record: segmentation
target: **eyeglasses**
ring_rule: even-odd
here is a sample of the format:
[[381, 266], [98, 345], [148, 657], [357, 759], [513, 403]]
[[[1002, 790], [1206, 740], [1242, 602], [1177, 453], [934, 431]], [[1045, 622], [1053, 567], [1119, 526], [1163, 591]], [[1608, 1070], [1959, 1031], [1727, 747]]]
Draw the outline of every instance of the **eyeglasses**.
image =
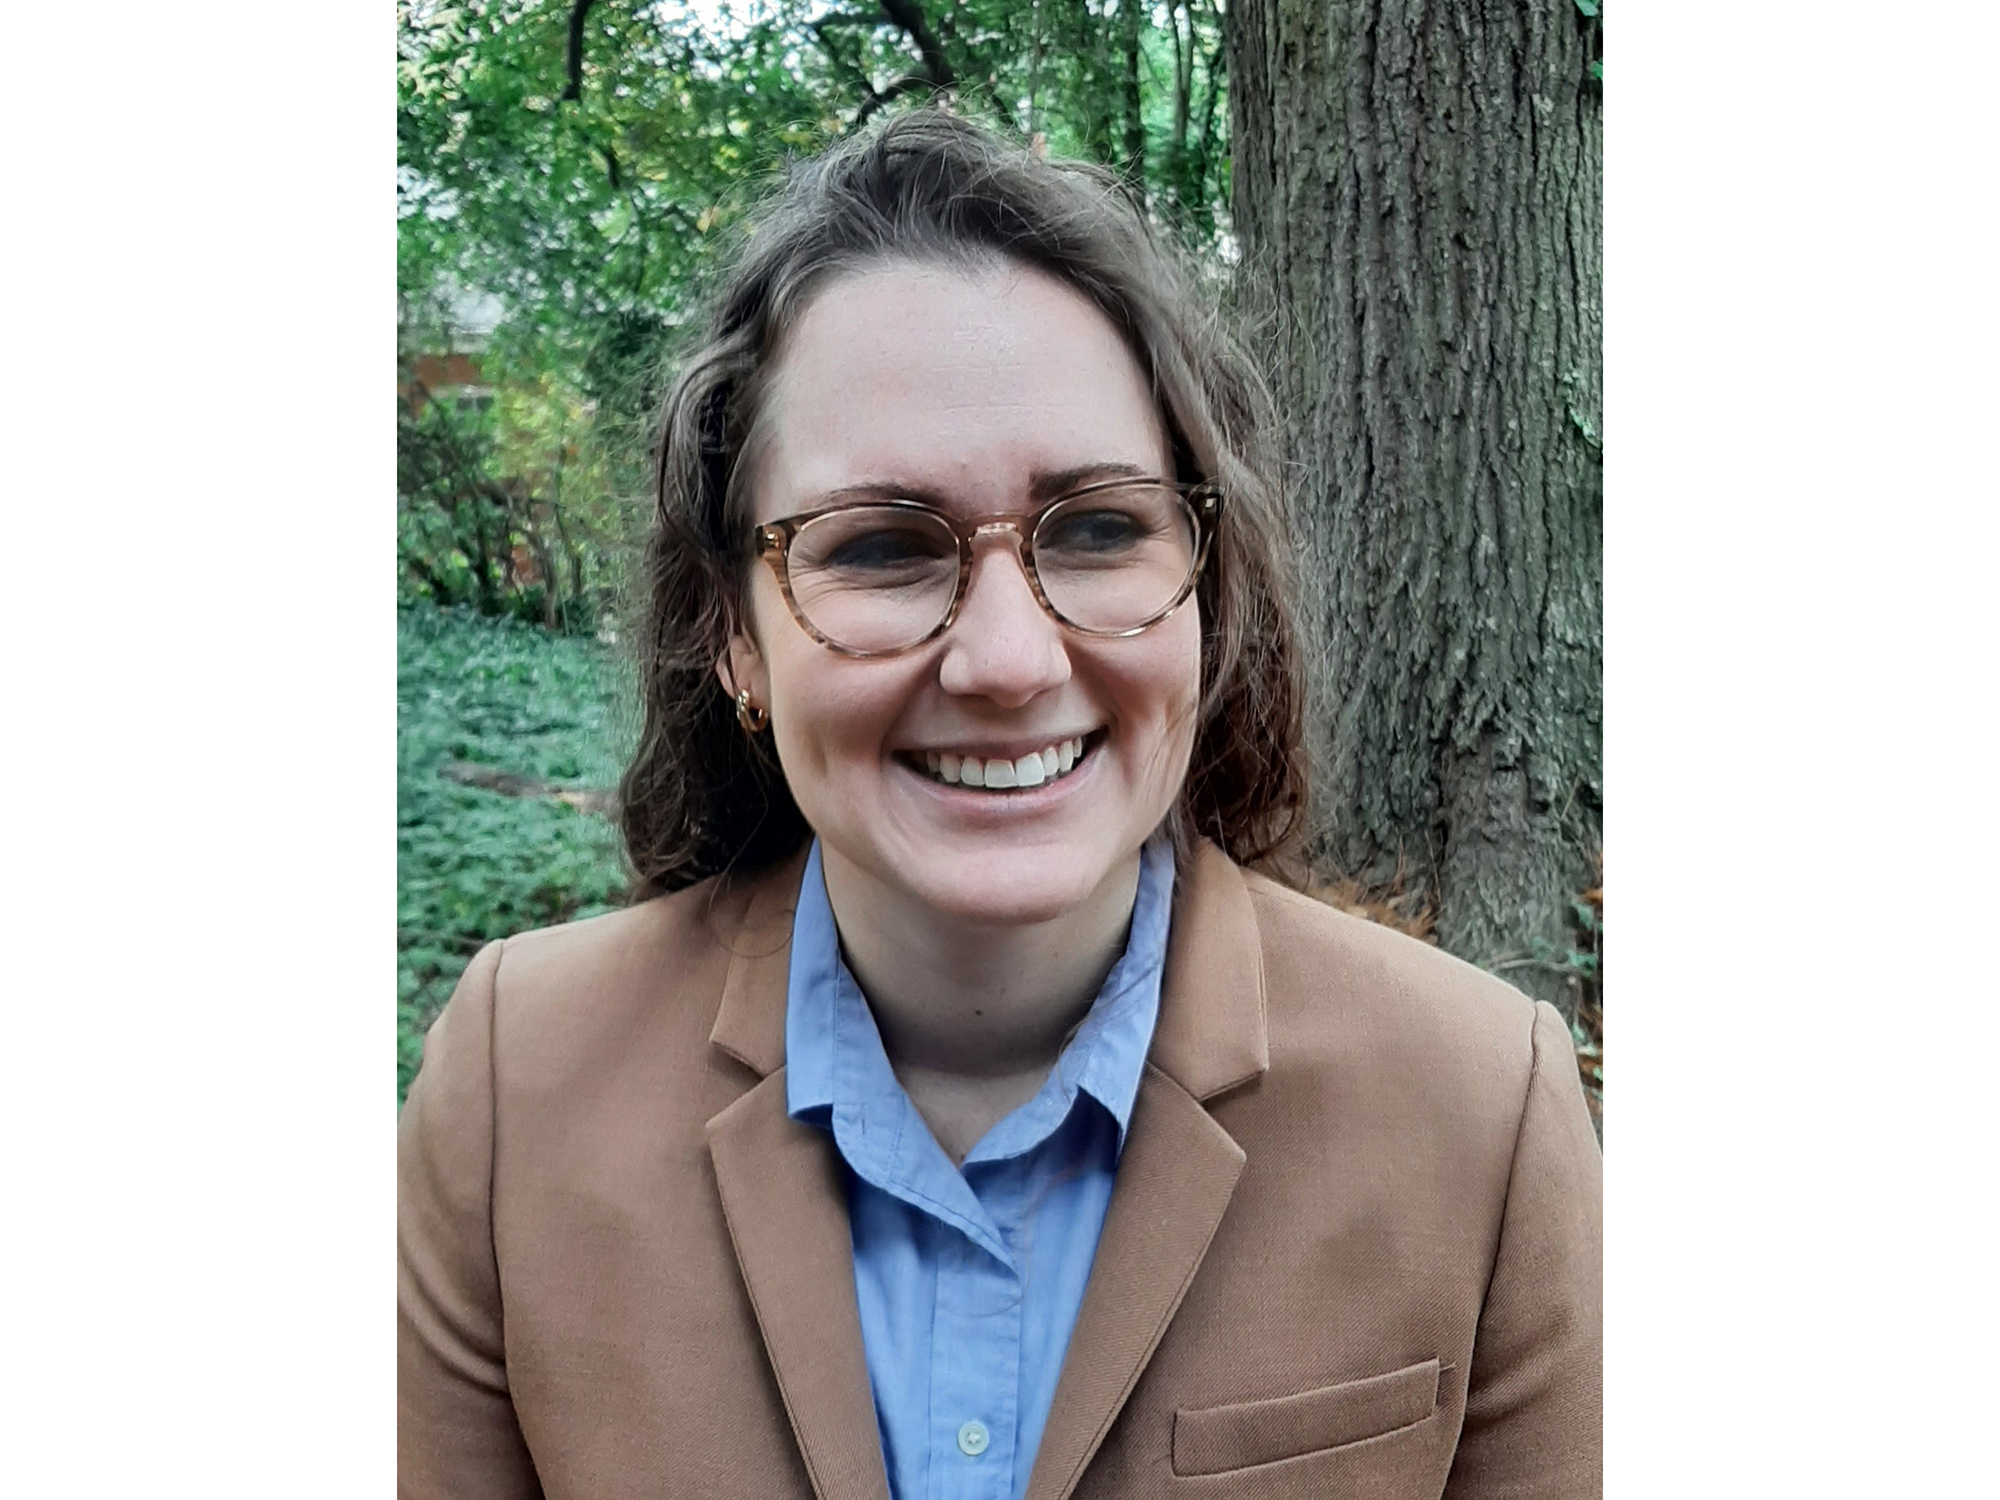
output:
[[1097, 637], [1134, 636], [1173, 613], [1192, 591], [1220, 516], [1221, 495], [1210, 486], [1117, 478], [1079, 488], [1027, 516], [996, 515], [961, 520], [920, 502], [893, 500], [841, 506], [757, 525], [756, 549], [772, 570], [795, 620], [819, 643], [846, 656], [875, 658], [915, 648], [950, 627], [969, 584], [977, 539], [1012, 532], [1034, 597], [1054, 619], [1076, 632]]

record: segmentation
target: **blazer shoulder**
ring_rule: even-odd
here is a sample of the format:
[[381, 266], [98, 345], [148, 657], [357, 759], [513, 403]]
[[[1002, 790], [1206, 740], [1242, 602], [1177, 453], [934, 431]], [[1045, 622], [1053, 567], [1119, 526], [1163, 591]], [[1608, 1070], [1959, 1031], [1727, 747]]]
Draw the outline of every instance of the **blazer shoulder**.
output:
[[502, 942], [490, 978], [495, 1077], [520, 1086], [557, 1089], [618, 1064], [638, 1049], [699, 1057], [715, 1017], [748, 899], [750, 884], [711, 880], [610, 913], [573, 923], [521, 933]]
[[1495, 1107], [1517, 1109], [1533, 1067], [1538, 1006], [1499, 978], [1417, 939], [1348, 913], [1256, 873], [1246, 872], [1245, 878], [1260, 930], [1274, 1065], [1286, 1041], [1294, 1052], [1355, 1054], [1372, 1067], [1432, 1081], [1439, 1090], [1485, 1095]]
[[591, 991], [627, 975], [636, 964], [651, 968], [667, 957], [682, 962], [696, 960], [705, 948], [726, 948], [741, 921], [749, 887], [713, 879], [585, 920], [521, 932], [503, 941], [495, 987], [509, 996], [512, 1006], [531, 1005], [553, 993], [570, 996]]

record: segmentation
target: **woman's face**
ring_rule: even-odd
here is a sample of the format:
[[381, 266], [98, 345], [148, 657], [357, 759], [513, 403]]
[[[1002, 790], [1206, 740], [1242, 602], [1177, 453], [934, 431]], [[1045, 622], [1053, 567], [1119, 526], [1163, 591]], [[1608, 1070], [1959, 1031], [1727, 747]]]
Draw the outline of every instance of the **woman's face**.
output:
[[[769, 710], [776, 748], [794, 797], [826, 853], [878, 886], [960, 920], [1006, 925], [1056, 919], [1131, 870], [1130, 860], [1174, 803], [1190, 757], [1199, 684], [1200, 625], [1193, 600], [1142, 634], [1122, 640], [1086, 637], [1063, 628], [1037, 604], [1010, 539], [982, 540], [956, 621], [940, 636], [900, 656], [855, 660], [818, 645], [792, 618], [768, 566], [751, 569], [747, 633], [733, 638], [727, 663], [735, 682]], [[1122, 474], [1172, 477], [1167, 439], [1144, 373], [1112, 325], [1076, 293], [1042, 273], [1014, 266], [972, 270], [892, 263], [835, 280], [810, 304], [778, 358], [752, 490], [756, 522], [883, 494], [922, 498], [958, 517], [1032, 513], [1055, 482], [1070, 486]], [[946, 783], [928, 769], [930, 755], [1017, 760], [1080, 739], [1085, 751], [1072, 770], [1031, 788], [996, 790]]]

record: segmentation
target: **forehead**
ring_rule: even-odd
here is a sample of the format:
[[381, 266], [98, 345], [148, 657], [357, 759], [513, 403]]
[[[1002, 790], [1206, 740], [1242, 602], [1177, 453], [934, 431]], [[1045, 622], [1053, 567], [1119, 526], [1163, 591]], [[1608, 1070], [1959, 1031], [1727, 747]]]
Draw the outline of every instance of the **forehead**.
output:
[[760, 520], [808, 508], [830, 491], [877, 484], [927, 491], [955, 509], [1004, 510], [1020, 504], [1040, 476], [1103, 464], [1166, 472], [1166, 434], [1145, 373], [1116, 328], [1082, 296], [1044, 273], [1011, 264], [970, 268], [892, 263], [842, 275], [816, 295], [779, 353], [763, 421], [754, 497]]

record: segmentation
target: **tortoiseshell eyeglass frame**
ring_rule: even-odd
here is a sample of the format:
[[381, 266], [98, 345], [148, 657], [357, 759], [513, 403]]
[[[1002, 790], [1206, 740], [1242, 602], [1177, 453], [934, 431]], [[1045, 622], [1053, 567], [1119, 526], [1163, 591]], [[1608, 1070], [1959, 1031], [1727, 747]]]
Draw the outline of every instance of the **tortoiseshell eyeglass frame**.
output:
[[[1204, 567], [1221, 514], [1223, 498], [1216, 486], [1124, 477], [1089, 484], [1056, 497], [1032, 513], [987, 515], [962, 519], [918, 500], [886, 499], [825, 508], [759, 524], [753, 529], [756, 552], [771, 569], [792, 617], [813, 640], [836, 653], [859, 659], [890, 657], [920, 648], [948, 630], [955, 621], [970, 582], [976, 539], [1010, 531], [1015, 534], [1017, 554], [1032, 593], [1043, 610], [1065, 628], [1093, 638], [1120, 639], [1138, 635], [1173, 614], [1192, 593]], [[858, 509], [886, 509], [918, 513], [939, 519], [957, 540], [959, 569], [952, 600], [938, 623], [923, 636], [904, 645], [874, 650], [857, 649], [829, 638], [809, 620], [794, 598], [789, 577], [789, 551], [798, 534], [816, 520]], [[1069, 620], [1048, 600], [1035, 563], [1033, 537], [1054, 509], [1090, 495], [1129, 489], [1161, 489], [1173, 492], [1194, 523], [1197, 538], [1194, 557], [1185, 580], [1169, 603], [1138, 624], [1116, 630], [1094, 629]]]

